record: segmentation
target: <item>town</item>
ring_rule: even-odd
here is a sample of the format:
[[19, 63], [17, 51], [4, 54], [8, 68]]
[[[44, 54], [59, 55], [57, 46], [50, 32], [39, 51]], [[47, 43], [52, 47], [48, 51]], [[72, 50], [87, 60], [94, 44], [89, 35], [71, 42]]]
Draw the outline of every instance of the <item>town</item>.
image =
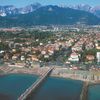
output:
[[[46, 67], [55, 66], [56, 68], [60, 68], [62, 74], [66, 76], [63, 71], [63, 67], [64, 68], [68, 70], [85, 71], [89, 71], [89, 72], [93, 71], [97, 74], [99, 75], [100, 67], [100, 27], [98, 26], [80, 26], [82, 27], [76, 26], [78, 27], [72, 26], [33, 26], [35, 27], [27, 28], [1, 28], [0, 31], [0, 63], [1, 67], [0, 68], [1, 72], [4, 71], [10, 71], [17, 72], [12, 69], [17, 68], [17, 71], [22, 72], [30, 73], [34, 72], [39, 74], [43, 71], [46, 70]], [[60, 73], [57, 69], [53, 74]]]

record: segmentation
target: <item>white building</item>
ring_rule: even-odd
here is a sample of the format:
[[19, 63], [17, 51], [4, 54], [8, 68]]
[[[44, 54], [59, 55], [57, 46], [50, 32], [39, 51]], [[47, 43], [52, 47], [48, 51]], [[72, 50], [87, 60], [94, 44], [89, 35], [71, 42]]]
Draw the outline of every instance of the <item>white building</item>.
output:
[[100, 62], [100, 52], [97, 52], [96, 58], [97, 56], [97, 62]]
[[69, 59], [67, 60], [72, 61], [78, 62], [79, 60], [79, 55], [75, 53], [72, 53], [69, 58]]
[[26, 60], [25, 59], [24, 55], [23, 57], [22, 55], [20, 59], [22, 60], [20, 61], [22, 61]]

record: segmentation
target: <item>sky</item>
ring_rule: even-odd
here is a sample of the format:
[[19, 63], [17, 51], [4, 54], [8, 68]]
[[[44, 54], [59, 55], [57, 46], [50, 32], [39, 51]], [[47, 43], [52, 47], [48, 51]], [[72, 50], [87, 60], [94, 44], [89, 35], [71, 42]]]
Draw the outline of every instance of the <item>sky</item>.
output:
[[0, 5], [3, 5], [1, 6], [6, 5], [15, 5], [17, 7], [23, 7], [27, 5], [32, 4], [37, 2], [42, 4], [43, 5], [52, 5], [50, 4], [55, 5], [60, 5], [64, 4], [67, 5], [71, 5], [84, 4], [88, 4], [92, 6], [100, 6], [100, 0], [0, 0]]

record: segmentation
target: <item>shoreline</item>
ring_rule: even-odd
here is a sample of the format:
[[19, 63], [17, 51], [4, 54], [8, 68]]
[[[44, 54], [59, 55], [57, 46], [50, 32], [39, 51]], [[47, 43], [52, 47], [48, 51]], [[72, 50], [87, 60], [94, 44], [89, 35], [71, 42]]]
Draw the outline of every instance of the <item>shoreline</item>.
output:
[[[72, 80], [84, 82], [88, 82], [90, 86], [93, 85], [99, 85], [100, 83], [100, 81], [96, 82], [94, 81], [90, 81], [79, 79], [72, 78], [70, 77], [65, 77], [57, 75], [52, 75], [51, 73], [50, 77], [57, 78], [69, 79]], [[13, 74], [24, 74], [22, 75], [26, 74], [24, 75], [30, 75], [41, 76], [41, 75], [37, 73], [33, 73], [21, 72], [15, 72], [17, 73], [13, 72], [8, 72], [10, 73], [5, 73], [1, 74], [0, 72], [0, 76], [8, 75]]]
[[[13, 73], [15, 72], [8, 72], [10, 73], [5, 73], [1, 75], [1, 74], [0, 72], [0, 77], [5, 75], [16, 74], [24, 74], [22, 75], [26, 74], [24, 75], [29, 75], [42, 76], [36, 73], [31, 73], [19, 72]], [[65, 77], [54, 75], [50, 75], [50, 77], [57, 78], [69, 79], [72, 80], [84, 82], [85, 81], [80, 80], [67, 77]]]
[[[85, 71], [83, 71], [88, 73], [88, 77], [87, 74], [85, 77], [82, 73], [84, 72], [79, 70], [79, 73], [78, 70], [74, 71], [75, 70], [69, 70], [65, 68], [53, 68], [55, 69], [51, 72], [50, 77], [62, 78], [76, 80], [84, 82], [87, 82], [97, 84], [95, 83], [100, 84], [100, 79], [97, 79], [97, 75], [96, 78], [92, 79], [92, 77], [93, 77], [91, 73], [93, 72]], [[1, 66], [0, 69], [2, 72], [1, 71], [0, 76], [10, 74], [27, 74], [40, 76], [50, 68], [51, 67], [43, 67], [39, 68], [41, 67], [27, 68], [23, 67], [21, 68], [17, 67]], [[90, 76], [91, 74], [91, 78]]]
[[[52, 71], [49, 77], [58, 78], [62, 78], [67, 80], [67, 79], [75, 81], [79, 81], [82, 82], [83, 86], [82, 87], [82, 91], [80, 93], [80, 100], [88, 100], [85, 98], [88, 98], [88, 90], [89, 86], [100, 85], [100, 80], [97, 81], [93, 80], [86, 80], [75, 77], [69, 76], [71, 75], [67, 76], [69, 75], [65, 76], [67, 75], [64, 76], [63, 74], [59, 75], [60, 74], [54, 74]], [[33, 68], [35, 69], [21, 68], [15, 68], [12, 70], [7, 72], [1, 73], [0, 74], [1, 77], [5, 75], [16, 74], [21, 74], [25, 75], [23, 74], [28, 75], [33, 75], [41, 77], [42, 73], [43, 72], [49, 69], [47, 68], [49, 67], [44, 67], [46, 68], [39, 68], [37, 69]]]

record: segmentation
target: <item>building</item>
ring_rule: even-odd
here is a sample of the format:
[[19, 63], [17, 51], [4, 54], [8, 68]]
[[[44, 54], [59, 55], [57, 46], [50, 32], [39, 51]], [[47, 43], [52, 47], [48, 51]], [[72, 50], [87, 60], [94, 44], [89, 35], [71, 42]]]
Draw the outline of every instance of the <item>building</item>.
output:
[[97, 62], [100, 62], [100, 52], [97, 52], [96, 59], [97, 57]]
[[93, 61], [95, 59], [94, 55], [86, 55], [86, 59], [89, 61]]
[[79, 61], [79, 55], [76, 53], [72, 53], [69, 58], [68, 60], [70, 61], [77, 62]]

